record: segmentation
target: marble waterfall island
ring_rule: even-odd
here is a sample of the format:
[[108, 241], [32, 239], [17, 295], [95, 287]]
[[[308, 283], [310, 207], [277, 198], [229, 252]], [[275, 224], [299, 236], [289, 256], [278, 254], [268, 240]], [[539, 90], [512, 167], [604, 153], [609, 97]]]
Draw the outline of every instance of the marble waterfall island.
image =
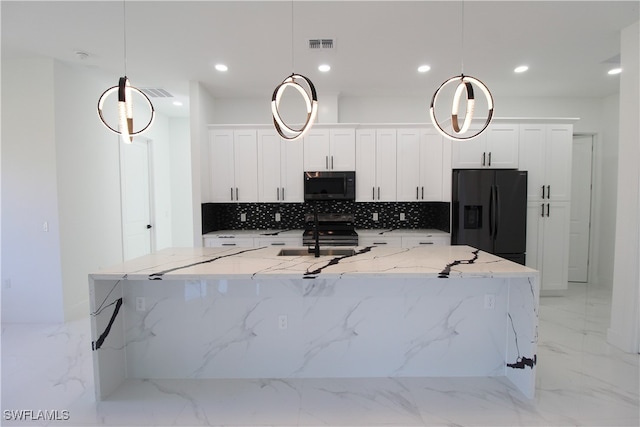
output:
[[317, 258], [305, 253], [281, 256], [279, 247], [257, 248], [189, 248], [167, 249], [89, 275], [94, 370], [97, 400], [105, 399], [128, 379], [191, 379], [199, 381], [216, 378], [426, 377], [506, 377], [528, 398], [534, 397], [535, 385], [539, 289], [538, 272], [468, 246], [438, 246], [407, 248], [357, 247], [352, 253], [323, 255]]

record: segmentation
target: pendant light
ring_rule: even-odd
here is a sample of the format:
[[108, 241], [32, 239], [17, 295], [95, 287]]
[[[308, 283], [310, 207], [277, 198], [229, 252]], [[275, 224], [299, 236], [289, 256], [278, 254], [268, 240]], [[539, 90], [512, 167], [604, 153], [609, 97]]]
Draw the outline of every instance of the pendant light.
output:
[[[123, 0], [123, 38], [124, 66], [125, 76], [119, 78], [119, 83], [103, 92], [98, 101], [98, 115], [103, 124], [111, 131], [121, 136], [122, 141], [129, 144], [133, 142], [133, 137], [146, 131], [152, 125], [155, 115], [155, 110], [149, 98], [141, 91], [137, 88], [131, 86], [126, 74], [127, 63], [126, 52], [126, 8], [125, 1]], [[150, 112], [150, 118], [148, 123], [138, 131], [134, 131], [133, 124], [133, 105], [132, 94], [135, 93], [141, 95], [148, 105]], [[103, 109], [106, 98], [117, 90], [118, 96], [118, 125], [117, 129], [109, 125], [105, 119], [103, 113]]]
[[[450, 78], [440, 85], [434, 94], [432, 98], [429, 111], [432, 123], [440, 134], [449, 139], [456, 141], [469, 140], [475, 138], [485, 131], [491, 122], [493, 115], [493, 98], [489, 90], [485, 84], [477, 78], [470, 76], [464, 74], [464, 0], [462, 3], [461, 22], [462, 32], [461, 38], [462, 50], [462, 66], [461, 74]], [[442, 125], [437, 119], [435, 113], [435, 108], [438, 97], [444, 88], [457, 81], [458, 85], [453, 98], [451, 113], [451, 123], [452, 133], [445, 131]], [[479, 131], [467, 136], [475, 111], [475, 97], [474, 86], [478, 87], [486, 98], [488, 111], [487, 118], [484, 124]], [[459, 113], [460, 100], [464, 91], [466, 98], [466, 106], [465, 117], [461, 127], [458, 113]]]
[[[275, 89], [272, 96], [271, 105], [274, 126], [276, 130], [283, 139], [290, 140], [296, 140], [304, 137], [313, 125], [317, 116], [318, 106], [316, 89], [310, 79], [300, 74], [292, 72], [292, 74], [283, 80]], [[297, 90], [304, 99], [306, 110], [306, 119], [302, 127], [298, 129], [292, 127], [284, 122], [279, 112], [280, 102], [284, 91], [289, 87]], [[292, 70], [294, 67], [294, 51], [293, 0], [291, 2], [291, 60]]]

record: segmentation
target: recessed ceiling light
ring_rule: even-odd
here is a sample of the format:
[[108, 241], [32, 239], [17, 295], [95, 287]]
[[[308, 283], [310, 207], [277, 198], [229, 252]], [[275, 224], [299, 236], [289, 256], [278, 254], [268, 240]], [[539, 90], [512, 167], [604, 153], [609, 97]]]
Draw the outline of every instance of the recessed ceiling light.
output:
[[514, 70], [515, 73], [521, 73], [526, 71], [530, 68], [529, 67], [525, 65], [523, 65], [516, 67]]
[[323, 64], [318, 67], [318, 70], [322, 72], [326, 72], [330, 71], [331, 68], [330, 65], [327, 64]]
[[422, 65], [417, 68], [418, 72], [423, 73], [424, 73], [430, 70], [431, 67], [428, 65]]
[[216, 64], [215, 67], [215, 69], [219, 71], [224, 72], [228, 70], [228, 67], [226, 65], [222, 64]]
[[179, 101], [175, 101], [174, 100], [173, 105], [178, 106], [182, 106], [183, 104], [183, 103]]
[[614, 68], [608, 71], [609, 76], [610, 75], [614, 75], [619, 74], [623, 71], [622, 70], [621, 68]]

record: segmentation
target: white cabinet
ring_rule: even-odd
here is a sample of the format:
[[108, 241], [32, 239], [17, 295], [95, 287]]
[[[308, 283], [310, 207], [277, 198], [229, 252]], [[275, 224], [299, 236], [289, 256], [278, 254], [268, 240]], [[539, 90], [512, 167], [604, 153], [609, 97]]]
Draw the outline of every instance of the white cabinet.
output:
[[402, 247], [407, 248], [411, 247], [424, 246], [430, 246], [434, 245], [441, 246], [446, 246], [450, 245], [450, 235], [427, 235], [423, 236], [402, 236]]
[[258, 148], [258, 202], [303, 202], [303, 145], [301, 141], [289, 141], [282, 139], [275, 130], [257, 130]]
[[371, 246], [402, 247], [402, 237], [398, 236], [359, 236], [358, 241], [358, 245], [364, 247]]
[[[444, 200], [443, 191], [443, 175], [445, 166], [443, 166], [443, 139], [434, 129], [406, 128], [397, 130], [397, 157], [396, 161], [397, 179], [397, 201], [440, 201]], [[447, 165], [446, 169], [450, 170]]]
[[210, 188], [212, 202], [227, 202], [231, 201], [248, 202], [255, 202], [258, 196], [257, 185], [257, 155], [256, 130], [215, 129], [209, 132], [209, 148]]
[[474, 139], [461, 141], [452, 141], [452, 167], [455, 169], [475, 169], [482, 168], [505, 169], [514, 169], [519, 167], [519, 125], [515, 124], [491, 124], [484, 133]]
[[221, 236], [209, 236], [204, 238], [204, 247], [254, 247], [254, 239], [251, 237], [222, 236]]
[[528, 172], [527, 252], [526, 265], [541, 271], [541, 288], [546, 291], [556, 291], [568, 289], [568, 264], [569, 244], [572, 145], [572, 125], [522, 124], [520, 131], [520, 169]]
[[570, 222], [570, 202], [555, 202], [551, 203], [529, 202], [527, 217], [527, 234], [526, 265], [541, 272], [541, 287], [543, 291], [559, 291], [566, 290], [568, 285], [568, 277]]
[[343, 171], [351, 171], [355, 170], [355, 129], [351, 128], [335, 128], [331, 129], [321, 128], [312, 128], [304, 138], [304, 171], [324, 171], [328, 170]]
[[396, 201], [396, 129], [357, 129], [356, 134], [356, 201], [362, 202], [375, 201]]
[[257, 237], [253, 239], [254, 241], [253, 243], [255, 247], [271, 246], [294, 247], [298, 247], [302, 246], [302, 231], [299, 237], [285, 236], [287, 237], [279, 236], [273, 236]]
[[573, 129], [572, 125], [522, 125], [520, 132], [520, 170], [528, 170], [528, 200], [548, 200], [565, 201], [570, 200], [571, 186], [572, 138]]

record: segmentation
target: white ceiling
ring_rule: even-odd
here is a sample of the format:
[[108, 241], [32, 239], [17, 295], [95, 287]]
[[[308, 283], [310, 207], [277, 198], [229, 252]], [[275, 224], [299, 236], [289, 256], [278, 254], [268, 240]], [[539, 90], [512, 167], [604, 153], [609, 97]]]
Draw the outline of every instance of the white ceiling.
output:
[[[188, 106], [188, 81], [201, 81], [214, 97], [271, 97], [274, 88], [293, 71], [309, 77], [315, 84], [320, 102], [323, 93], [344, 96], [424, 96], [427, 105], [432, 94], [444, 80], [461, 72], [464, 59], [464, 73], [482, 80], [492, 91], [497, 107], [501, 96], [604, 96], [618, 92], [618, 77], [606, 75], [614, 64], [607, 62], [619, 55], [619, 30], [639, 20], [639, 1], [460, 1], [214, 1], [1, 1], [2, 58], [41, 55], [95, 69], [113, 77], [114, 84], [125, 71], [124, 36], [126, 23], [126, 72], [135, 87], [162, 87]], [[334, 51], [311, 51], [306, 47], [310, 38], [334, 38]], [[184, 115], [188, 108], [178, 109], [165, 100], [154, 100], [157, 109], [171, 115]], [[230, 70], [222, 74], [212, 68], [218, 61], [227, 64]], [[323, 61], [333, 66], [329, 73], [320, 73], [316, 68]], [[520, 64], [530, 65], [529, 71], [521, 75], [512, 72]], [[422, 75], [415, 70], [424, 63], [431, 65], [431, 71]], [[80, 50], [90, 55], [84, 61], [75, 54]], [[464, 4], [464, 41], [461, 33]]]

